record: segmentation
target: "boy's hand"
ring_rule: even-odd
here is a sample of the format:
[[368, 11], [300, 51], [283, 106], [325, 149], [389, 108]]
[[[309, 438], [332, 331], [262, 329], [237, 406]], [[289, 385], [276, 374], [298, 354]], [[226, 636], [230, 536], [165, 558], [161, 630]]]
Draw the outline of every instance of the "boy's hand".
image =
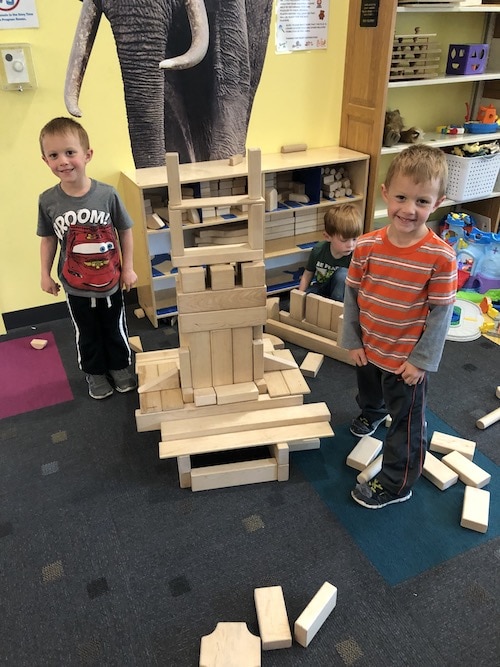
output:
[[55, 282], [50, 276], [42, 278], [41, 283], [41, 287], [43, 291], [53, 295], [57, 296], [61, 288], [60, 284]]
[[137, 280], [137, 276], [133, 269], [122, 269], [121, 278], [121, 285], [122, 289], [128, 291], [136, 284]]
[[356, 349], [349, 350], [349, 356], [355, 364], [357, 366], [363, 366], [368, 364], [367, 359], [363, 348], [358, 348]]
[[395, 374], [400, 375], [406, 384], [412, 386], [422, 382], [425, 379], [426, 371], [418, 368], [412, 364], [408, 361], [405, 361], [397, 370]]

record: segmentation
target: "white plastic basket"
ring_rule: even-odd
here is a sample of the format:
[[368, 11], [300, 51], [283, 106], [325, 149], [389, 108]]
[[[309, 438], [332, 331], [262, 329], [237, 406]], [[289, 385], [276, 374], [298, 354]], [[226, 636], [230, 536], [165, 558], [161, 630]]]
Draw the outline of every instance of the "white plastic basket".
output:
[[500, 168], [500, 152], [496, 154], [476, 157], [462, 157], [450, 154], [446, 154], [446, 158], [448, 163], [448, 184], [446, 192], [447, 197], [454, 200], [476, 199], [492, 193]]

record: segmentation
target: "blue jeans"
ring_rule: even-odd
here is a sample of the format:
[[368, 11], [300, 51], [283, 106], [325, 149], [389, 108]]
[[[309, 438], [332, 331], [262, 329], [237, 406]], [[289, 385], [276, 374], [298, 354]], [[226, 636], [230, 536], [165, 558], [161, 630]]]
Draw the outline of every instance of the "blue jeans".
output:
[[345, 283], [348, 269], [344, 267], [339, 267], [326, 282], [321, 284], [315, 283], [306, 290], [306, 293], [316, 294], [344, 303]]

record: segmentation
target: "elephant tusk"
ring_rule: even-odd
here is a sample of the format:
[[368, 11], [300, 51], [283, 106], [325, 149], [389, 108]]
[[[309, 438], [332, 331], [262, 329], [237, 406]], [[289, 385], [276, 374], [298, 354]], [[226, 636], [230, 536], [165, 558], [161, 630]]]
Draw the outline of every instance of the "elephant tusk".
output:
[[73, 42], [72, 48], [70, 53], [66, 75], [64, 91], [64, 99], [66, 107], [70, 115], [81, 118], [82, 114], [78, 104], [81, 87], [84, 75], [90, 55], [102, 14], [96, 7], [92, 0], [83, 0], [83, 5]]
[[207, 15], [204, 0], [185, 0], [186, 9], [191, 29], [192, 37], [192, 42], [190, 47], [186, 53], [176, 57], [164, 60], [159, 63], [159, 68], [172, 70], [187, 69], [193, 67], [203, 60], [207, 52], [209, 44], [209, 28]]

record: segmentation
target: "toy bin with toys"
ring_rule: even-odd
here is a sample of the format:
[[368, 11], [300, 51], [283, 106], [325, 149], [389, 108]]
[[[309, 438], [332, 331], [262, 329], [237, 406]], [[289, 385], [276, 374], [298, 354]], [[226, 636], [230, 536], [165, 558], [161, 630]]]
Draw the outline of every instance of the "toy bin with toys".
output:
[[494, 289], [500, 289], [500, 234], [481, 231], [474, 226], [474, 221], [470, 214], [453, 212], [447, 215], [440, 223], [440, 235], [448, 244], [454, 248], [457, 256], [458, 284], [458, 289], [473, 290], [482, 294]]

